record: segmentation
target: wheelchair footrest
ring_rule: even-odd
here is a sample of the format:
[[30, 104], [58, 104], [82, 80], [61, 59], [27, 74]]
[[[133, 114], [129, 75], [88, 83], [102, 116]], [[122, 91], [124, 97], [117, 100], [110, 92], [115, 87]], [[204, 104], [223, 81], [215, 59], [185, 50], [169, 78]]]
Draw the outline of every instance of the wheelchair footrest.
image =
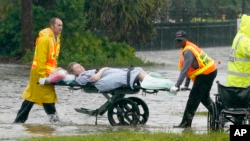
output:
[[98, 109], [96, 110], [92, 110], [84, 108], [75, 108], [75, 112], [76, 111], [80, 113], [87, 114], [92, 116], [96, 116], [98, 113]]
[[224, 113], [234, 115], [243, 115], [250, 114], [250, 109], [246, 109], [240, 108], [238, 109], [226, 109], [221, 111]]

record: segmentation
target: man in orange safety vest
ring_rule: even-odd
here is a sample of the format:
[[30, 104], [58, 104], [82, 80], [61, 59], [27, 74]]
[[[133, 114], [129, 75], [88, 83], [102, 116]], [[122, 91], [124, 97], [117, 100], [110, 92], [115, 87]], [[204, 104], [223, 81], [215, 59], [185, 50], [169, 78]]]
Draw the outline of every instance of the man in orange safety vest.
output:
[[217, 73], [217, 69], [213, 59], [210, 58], [206, 53], [193, 43], [189, 41], [186, 39], [187, 35], [188, 34], [184, 31], [181, 30], [176, 33], [176, 40], [179, 47], [181, 47], [181, 51], [180, 54], [178, 67], [180, 71], [180, 74], [176, 84], [170, 90], [170, 92], [174, 92], [176, 93], [180, 88], [180, 87], [186, 77], [186, 82], [183, 89], [188, 89], [189, 84], [191, 79], [194, 82], [191, 90], [189, 96], [181, 123], [173, 128], [187, 128], [191, 127], [192, 121], [196, 111], [200, 103], [201, 102], [209, 111], [213, 110], [211, 108], [213, 103], [212, 99], [210, 97], [210, 91]]

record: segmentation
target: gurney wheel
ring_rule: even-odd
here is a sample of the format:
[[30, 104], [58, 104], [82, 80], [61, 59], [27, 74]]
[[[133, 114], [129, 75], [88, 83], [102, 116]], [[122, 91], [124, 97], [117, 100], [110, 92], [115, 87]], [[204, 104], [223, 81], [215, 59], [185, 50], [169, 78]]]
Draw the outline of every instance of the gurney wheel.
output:
[[136, 103], [139, 109], [139, 124], [145, 124], [147, 122], [149, 115], [149, 110], [147, 105], [142, 99], [135, 97], [129, 97], [129, 99], [130, 99]]
[[125, 98], [123, 98], [116, 101], [109, 107], [108, 112], [108, 119], [110, 123], [112, 126], [121, 125], [136, 125], [138, 123], [139, 109], [135, 102], [132, 101], [132, 100]]

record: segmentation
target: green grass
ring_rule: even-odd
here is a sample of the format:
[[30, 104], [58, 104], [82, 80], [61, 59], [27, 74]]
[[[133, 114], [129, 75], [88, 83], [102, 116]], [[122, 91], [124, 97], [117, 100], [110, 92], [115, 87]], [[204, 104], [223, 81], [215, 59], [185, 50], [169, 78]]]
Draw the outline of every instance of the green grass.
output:
[[73, 136], [53, 136], [35, 137], [22, 139], [20, 140], [29, 141], [229, 141], [229, 134], [224, 132], [217, 132], [198, 134], [191, 132], [182, 132], [181, 134], [175, 133], [168, 133], [162, 132], [152, 133], [148, 132], [144, 133], [137, 131], [124, 130], [121, 130], [117, 131], [109, 132], [98, 134], [79, 135]]
[[[208, 115], [208, 111], [198, 111], [200, 112], [195, 112], [195, 116], [207, 116]], [[183, 112], [177, 112], [179, 113], [174, 113], [174, 115], [177, 115], [182, 116], [183, 114]]]
[[206, 116], [208, 115], [208, 111], [199, 111], [201, 112], [196, 112], [195, 115]]

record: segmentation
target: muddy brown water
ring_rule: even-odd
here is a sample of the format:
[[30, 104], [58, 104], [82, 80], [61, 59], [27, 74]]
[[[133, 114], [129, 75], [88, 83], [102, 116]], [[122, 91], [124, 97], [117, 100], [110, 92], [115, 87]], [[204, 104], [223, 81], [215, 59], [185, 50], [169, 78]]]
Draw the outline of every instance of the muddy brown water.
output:
[[[59, 116], [62, 122], [55, 124], [48, 123], [48, 118], [42, 107], [35, 104], [30, 113], [29, 118], [25, 124], [14, 124], [13, 122], [18, 111], [23, 101], [20, 97], [28, 82], [29, 76], [30, 66], [26, 65], [6, 64], [0, 64], [0, 140], [18, 140], [21, 138], [35, 136], [71, 135], [100, 133], [107, 131], [117, 130], [121, 128], [126, 129], [155, 132], [157, 131], [181, 133], [186, 130], [180, 129], [173, 129], [172, 126], [178, 124], [181, 120], [189, 92], [180, 92], [175, 96], [169, 94], [165, 91], [160, 91], [157, 95], [147, 94], [145, 97], [140, 91], [138, 94], [126, 95], [126, 97], [132, 96], [140, 98], [145, 101], [145, 102], [149, 108], [149, 118], [146, 124], [134, 127], [114, 127], [110, 125], [106, 113], [102, 116], [98, 116], [97, 126], [95, 123], [95, 117], [76, 112], [73, 108], [80, 108], [82, 107], [92, 109], [99, 108], [107, 100], [102, 94], [88, 93], [78, 90], [71, 92], [64, 86], [56, 86], [56, 90], [59, 100], [56, 106]], [[179, 51], [177, 50], [173, 50], [171, 51], [139, 52], [136, 52], [136, 55], [146, 61], [165, 63], [165, 65], [157, 66], [143, 67], [143, 69], [149, 72], [152, 71], [160, 73], [166, 78], [176, 81], [179, 74], [177, 67]], [[227, 67], [227, 57], [229, 53], [230, 47], [221, 47], [219, 48], [205, 48], [204, 51], [208, 53], [216, 62], [221, 61], [221, 64], [217, 64], [218, 68], [218, 74], [216, 79], [223, 83], [225, 82]], [[192, 132], [201, 133], [207, 132], [207, 116], [197, 115], [194, 118], [191, 130]], [[216, 83], [214, 83], [211, 93], [212, 100], [214, 99], [214, 95], [217, 91]], [[200, 105], [197, 111], [200, 112], [207, 111], [202, 104]]]

